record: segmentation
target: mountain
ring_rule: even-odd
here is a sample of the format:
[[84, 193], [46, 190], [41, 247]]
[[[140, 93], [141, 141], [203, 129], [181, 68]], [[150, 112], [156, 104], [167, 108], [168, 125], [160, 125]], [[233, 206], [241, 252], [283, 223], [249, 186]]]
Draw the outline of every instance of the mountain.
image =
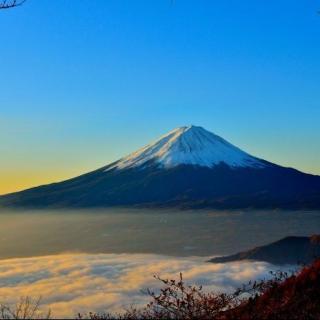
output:
[[218, 257], [211, 259], [210, 262], [218, 263], [222, 263], [245, 260], [263, 261], [278, 265], [287, 264], [308, 264], [320, 256], [320, 235], [315, 235], [310, 237], [295, 237], [293, 236], [284, 238], [280, 240], [264, 246], [259, 247], [232, 255], [228, 256]]
[[11, 194], [0, 197], [0, 206], [37, 207], [96, 207], [119, 206], [136, 206], [165, 207], [174, 206], [182, 208], [218, 208], [222, 209], [237, 208], [277, 208], [300, 209], [320, 209], [320, 177], [303, 173], [294, 169], [282, 167], [252, 156], [236, 147], [220, 137], [198, 126], [186, 126], [174, 130], [163, 136], [158, 140], [127, 156], [117, 161], [99, 169], [66, 181], [42, 186]]

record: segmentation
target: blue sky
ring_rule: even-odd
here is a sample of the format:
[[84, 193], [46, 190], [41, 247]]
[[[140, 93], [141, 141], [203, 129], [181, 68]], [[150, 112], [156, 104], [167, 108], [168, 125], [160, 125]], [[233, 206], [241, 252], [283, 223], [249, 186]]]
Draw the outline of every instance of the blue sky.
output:
[[293, 166], [304, 171], [320, 174], [320, 89], [320, 15], [316, 13], [320, 8], [320, 1], [276, 0], [263, 1], [163, 0], [88, 0], [69, 1], [61, 0], [28, 0], [22, 7], [0, 11], [1, 42], [0, 59], [0, 193], [61, 179], [94, 169], [130, 152], [178, 126], [193, 124], [205, 127], [252, 154], [286, 166]]

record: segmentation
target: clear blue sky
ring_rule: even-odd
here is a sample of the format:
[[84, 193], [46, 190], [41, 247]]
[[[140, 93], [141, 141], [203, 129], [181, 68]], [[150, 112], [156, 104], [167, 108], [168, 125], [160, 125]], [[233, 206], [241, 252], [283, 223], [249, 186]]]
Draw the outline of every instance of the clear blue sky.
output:
[[240, 1], [184, 0], [28, 0], [21, 8], [0, 11], [1, 44], [0, 62], [0, 193], [65, 178], [96, 168], [132, 151], [177, 126], [193, 124], [205, 127], [252, 154], [286, 166], [293, 166], [301, 170], [320, 174], [320, 14], [320, 1], [296, 0]]

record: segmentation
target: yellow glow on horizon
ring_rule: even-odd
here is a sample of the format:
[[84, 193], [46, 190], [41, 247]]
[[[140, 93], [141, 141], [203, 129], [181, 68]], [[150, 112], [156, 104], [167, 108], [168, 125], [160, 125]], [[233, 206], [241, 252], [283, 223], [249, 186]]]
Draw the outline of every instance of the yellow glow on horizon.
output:
[[22, 171], [18, 171], [0, 172], [0, 195], [15, 192], [34, 187], [41, 185], [57, 182], [71, 178], [79, 174], [75, 172], [72, 174], [70, 170], [66, 170], [42, 171], [37, 170], [31, 171]]

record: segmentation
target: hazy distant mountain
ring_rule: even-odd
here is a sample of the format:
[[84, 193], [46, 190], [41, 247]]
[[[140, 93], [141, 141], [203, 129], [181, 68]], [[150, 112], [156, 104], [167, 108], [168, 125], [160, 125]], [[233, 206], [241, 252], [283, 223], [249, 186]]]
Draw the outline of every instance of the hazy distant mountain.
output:
[[217, 257], [210, 260], [210, 262], [219, 263], [246, 260], [265, 261], [274, 264], [309, 264], [316, 258], [320, 258], [320, 235], [315, 235], [311, 237], [287, 237], [273, 243], [229, 256]]
[[209, 207], [214, 208], [289, 208], [293, 209], [314, 208], [320, 208], [320, 177], [306, 174], [290, 168], [285, 168], [252, 156], [234, 146], [220, 137], [200, 127], [190, 126], [175, 129], [151, 144], [111, 164], [97, 170], [63, 182], [38, 187], [0, 197], [0, 204], [6, 206], [39, 207], [95, 207], [118, 206], [171, 206], [197, 208]]

